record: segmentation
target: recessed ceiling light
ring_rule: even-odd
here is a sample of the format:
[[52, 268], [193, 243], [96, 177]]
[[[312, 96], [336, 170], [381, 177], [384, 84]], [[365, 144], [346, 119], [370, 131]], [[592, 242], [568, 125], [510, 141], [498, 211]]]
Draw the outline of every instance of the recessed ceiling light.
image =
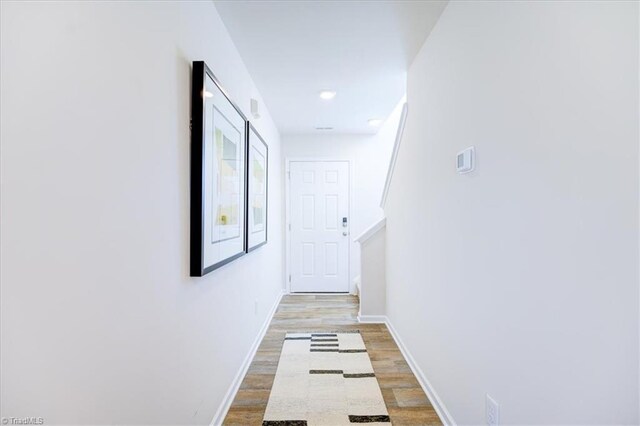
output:
[[378, 127], [381, 123], [382, 125], [383, 120], [381, 119], [371, 119], [367, 121], [370, 126]]
[[320, 98], [326, 100], [330, 100], [332, 99], [336, 96], [336, 92], [334, 91], [328, 90], [324, 90], [319, 93]]

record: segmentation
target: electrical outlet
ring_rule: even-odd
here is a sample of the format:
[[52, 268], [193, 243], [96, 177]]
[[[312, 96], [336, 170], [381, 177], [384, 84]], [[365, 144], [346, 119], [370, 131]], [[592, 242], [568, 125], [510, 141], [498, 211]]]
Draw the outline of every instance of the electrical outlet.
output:
[[492, 426], [499, 426], [499, 405], [490, 395], [486, 394], [486, 405], [485, 420], [487, 425]]

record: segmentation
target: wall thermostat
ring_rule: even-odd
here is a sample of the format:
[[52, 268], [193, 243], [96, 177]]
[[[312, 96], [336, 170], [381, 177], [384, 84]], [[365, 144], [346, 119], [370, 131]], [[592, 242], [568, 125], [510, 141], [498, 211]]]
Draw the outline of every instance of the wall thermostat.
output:
[[460, 152], [457, 154], [456, 165], [457, 171], [459, 174], [463, 174], [468, 173], [474, 170], [475, 164], [475, 148], [476, 147], [472, 146]]

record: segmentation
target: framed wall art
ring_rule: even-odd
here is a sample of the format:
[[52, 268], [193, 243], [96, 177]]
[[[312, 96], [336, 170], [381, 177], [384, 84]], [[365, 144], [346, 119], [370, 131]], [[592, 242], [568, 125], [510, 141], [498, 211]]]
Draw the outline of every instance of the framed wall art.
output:
[[191, 212], [190, 247], [191, 251], [190, 272], [191, 276], [202, 276], [226, 264], [243, 255], [246, 251], [246, 232], [247, 120], [240, 110], [230, 99], [205, 63], [197, 60], [193, 65], [192, 94], [191, 165]]
[[268, 147], [266, 143], [251, 124], [247, 124], [248, 144], [247, 159], [248, 157], [247, 178], [247, 252], [255, 249], [267, 243], [267, 223], [268, 216], [267, 212], [268, 202]]

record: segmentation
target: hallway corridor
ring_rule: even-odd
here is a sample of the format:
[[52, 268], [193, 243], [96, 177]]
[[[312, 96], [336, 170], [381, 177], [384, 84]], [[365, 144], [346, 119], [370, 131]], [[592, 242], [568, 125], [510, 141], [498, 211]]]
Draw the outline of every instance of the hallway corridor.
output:
[[640, 425], [640, 0], [132, 0], [66, 1], [0, 0], [0, 425], [261, 426], [445, 425], [450, 426], [581, 426]]
[[344, 331], [359, 330], [367, 348], [392, 424], [441, 425], [440, 420], [420, 386], [389, 332], [385, 324], [361, 324], [357, 322], [358, 298], [350, 295], [285, 295], [256, 354], [224, 421], [224, 425], [260, 425], [262, 421], [277, 368], [285, 334], [289, 332]]

